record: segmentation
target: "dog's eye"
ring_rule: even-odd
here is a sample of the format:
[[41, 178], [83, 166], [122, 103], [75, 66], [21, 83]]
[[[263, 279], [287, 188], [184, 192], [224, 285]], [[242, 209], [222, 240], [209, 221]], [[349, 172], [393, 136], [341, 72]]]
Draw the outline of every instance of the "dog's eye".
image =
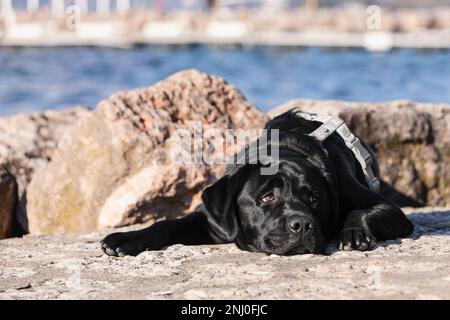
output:
[[275, 198], [273, 193], [269, 193], [267, 194], [261, 198], [261, 201], [264, 203], [269, 203], [274, 201], [275, 199]]
[[313, 204], [317, 203], [318, 199], [318, 197], [316, 195], [312, 194], [309, 196], [309, 201], [312, 205]]

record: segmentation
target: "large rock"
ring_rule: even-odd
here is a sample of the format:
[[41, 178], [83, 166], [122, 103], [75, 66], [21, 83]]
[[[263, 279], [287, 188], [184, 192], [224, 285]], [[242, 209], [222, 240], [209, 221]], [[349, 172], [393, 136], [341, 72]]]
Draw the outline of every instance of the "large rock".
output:
[[382, 178], [390, 187], [385, 185], [383, 192], [401, 205], [428, 206], [450, 206], [450, 105], [440, 104], [424, 104], [405, 101], [396, 101], [384, 103], [355, 103], [336, 101], [297, 100], [289, 102], [270, 111], [268, 115], [273, 116], [291, 108], [295, 107], [308, 112], [337, 115], [343, 118], [357, 134], [361, 136], [376, 152], [378, 156]]
[[26, 215], [26, 199], [25, 195], [27, 186], [35, 173], [45, 167], [49, 161], [56, 147], [58, 142], [66, 128], [72, 125], [76, 120], [89, 112], [87, 108], [78, 107], [59, 111], [50, 111], [42, 113], [22, 114], [10, 117], [0, 118], [0, 165], [6, 167], [10, 173], [14, 175], [17, 181], [20, 202], [17, 208], [19, 221], [25, 231], [27, 230]]
[[179, 145], [173, 134], [175, 130], [193, 121], [200, 121], [206, 127], [225, 128], [257, 128], [265, 123], [268, 117], [256, 109], [231, 85], [219, 78], [191, 70], [178, 73], [150, 87], [115, 94], [109, 99], [100, 103], [97, 108], [69, 129], [60, 141], [59, 146], [48, 166], [34, 177], [28, 189], [27, 201], [29, 229], [34, 234], [81, 233], [105, 227], [116, 227], [166, 217], [181, 215], [198, 204], [200, 191], [221, 173], [223, 166], [189, 165], [174, 162], [169, 156]]
[[15, 179], [13, 175], [8, 172], [5, 168], [0, 166], [0, 239], [7, 238], [13, 234], [13, 230], [15, 219], [15, 209], [17, 201], [17, 184]]

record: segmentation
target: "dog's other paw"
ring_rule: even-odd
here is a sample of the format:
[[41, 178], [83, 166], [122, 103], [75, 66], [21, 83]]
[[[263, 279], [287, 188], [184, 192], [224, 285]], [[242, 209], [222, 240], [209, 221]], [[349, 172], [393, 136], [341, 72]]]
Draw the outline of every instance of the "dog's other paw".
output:
[[338, 237], [338, 249], [346, 251], [356, 250], [363, 251], [371, 250], [375, 248], [377, 242], [375, 238], [370, 233], [370, 232], [361, 228], [350, 228], [342, 230]]
[[128, 255], [135, 256], [145, 250], [144, 246], [139, 240], [133, 232], [126, 232], [124, 233], [114, 233], [107, 236], [100, 242], [102, 250], [108, 255], [113, 256], [117, 256], [122, 257]]

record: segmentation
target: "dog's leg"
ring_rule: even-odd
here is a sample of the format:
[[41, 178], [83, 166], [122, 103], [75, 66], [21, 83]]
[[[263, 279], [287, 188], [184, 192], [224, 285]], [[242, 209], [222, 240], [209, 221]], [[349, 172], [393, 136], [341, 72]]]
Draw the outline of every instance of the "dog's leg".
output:
[[135, 256], [143, 251], [150, 250], [158, 250], [164, 247], [176, 244], [194, 245], [219, 243], [209, 235], [206, 218], [202, 212], [194, 212], [185, 217], [179, 219], [169, 220], [157, 222], [149, 227], [142, 230], [127, 232], [110, 234], [101, 241], [101, 245], [102, 249], [106, 254], [114, 256], [123, 256], [128, 255]]
[[338, 248], [341, 250], [351, 250], [355, 249], [363, 251], [373, 249], [377, 241], [393, 239], [405, 237], [409, 235], [413, 232], [413, 225], [404, 214], [401, 209], [387, 199], [369, 190], [355, 182], [354, 188], [346, 188], [342, 191], [342, 195], [347, 207], [351, 210], [346, 219], [338, 237]]

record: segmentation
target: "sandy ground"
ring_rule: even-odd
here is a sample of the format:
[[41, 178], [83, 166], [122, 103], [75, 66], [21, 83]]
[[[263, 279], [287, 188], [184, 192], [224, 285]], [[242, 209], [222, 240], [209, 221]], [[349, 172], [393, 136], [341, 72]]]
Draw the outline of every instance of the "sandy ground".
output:
[[104, 234], [94, 234], [79, 236], [28, 236], [22, 239], [0, 240], [0, 299], [211, 299], [378, 299], [382, 298], [393, 299], [401, 298], [412, 299], [450, 299], [450, 210], [424, 208], [407, 211], [417, 229], [411, 238], [380, 243], [373, 252], [339, 252], [333, 243], [329, 246], [327, 255], [306, 255], [287, 257], [244, 252], [232, 245], [204, 246], [173, 246], [163, 251], [145, 252], [137, 257], [114, 258], [106, 256], [100, 251], [98, 242]]

